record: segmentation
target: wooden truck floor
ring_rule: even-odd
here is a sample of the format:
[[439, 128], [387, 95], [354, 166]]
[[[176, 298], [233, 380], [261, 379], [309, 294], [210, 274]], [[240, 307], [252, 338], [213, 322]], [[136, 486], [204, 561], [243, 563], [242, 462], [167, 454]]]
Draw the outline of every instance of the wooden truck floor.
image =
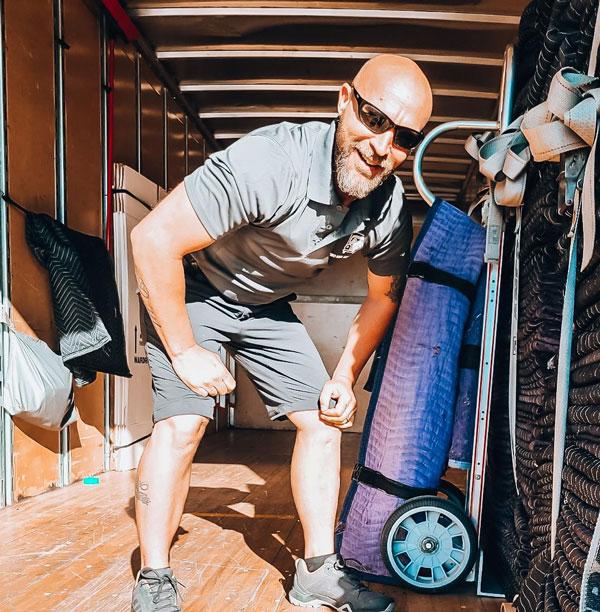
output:
[[[293, 560], [302, 553], [302, 532], [294, 509], [289, 482], [289, 459], [293, 443], [293, 433], [284, 431], [229, 430], [207, 436], [194, 463], [191, 487], [182, 522], [172, 549], [172, 563], [177, 577], [185, 586], [183, 607], [187, 611], [232, 612], [245, 611], [268, 612], [297, 610], [284, 598], [293, 572]], [[0, 531], [3, 542], [0, 567], [4, 587], [0, 610], [100, 610], [113, 612], [129, 610], [132, 583], [140, 563], [133, 512], [133, 486], [135, 471], [102, 473], [99, 485], [77, 484], [24, 500], [0, 513]], [[413, 593], [400, 588], [375, 586], [394, 597], [400, 612], [498, 612], [500, 600], [476, 598], [473, 585], [466, 585], [448, 594], [431, 596]], [[342, 496], [346, 490], [360, 439], [359, 434], [345, 434], [343, 448]]]

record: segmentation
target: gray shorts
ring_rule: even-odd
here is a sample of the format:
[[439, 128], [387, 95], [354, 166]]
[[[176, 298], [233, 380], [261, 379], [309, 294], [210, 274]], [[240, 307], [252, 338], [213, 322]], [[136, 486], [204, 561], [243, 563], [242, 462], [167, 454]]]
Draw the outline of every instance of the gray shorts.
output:
[[[234, 357], [235, 361], [245, 369], [264, 403], [271, 419], [285, 418], [285, 414], [296, 411], [316, 410], [321, 389], [329, 377], [319, 354], [302, 323], [293, 312], [289, 302], [294, 296], [265, 305], [241, 305], [226, 299], [214, 289], [200, 272], [186, 266], [186, 305], [196, 341], [202, 347], [216, 352], [222, 345]], [[212, 397], [201, 397], [188, 388], [178, 377], [146, 312], [146, 349], [152, 376], [154, 408], [153, 417], [155, 422], [179, 414], [195, 414], [213, 418], [215, 401]]]

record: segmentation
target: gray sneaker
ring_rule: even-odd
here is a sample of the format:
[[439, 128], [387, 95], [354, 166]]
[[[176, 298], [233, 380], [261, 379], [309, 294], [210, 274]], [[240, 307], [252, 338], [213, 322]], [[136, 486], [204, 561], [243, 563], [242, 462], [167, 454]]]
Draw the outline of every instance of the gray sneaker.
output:
[[294, 605], [305, 607], [318, 607], [323, 605], [341, 612], [393, 612], [395, 608], [394, 601], [388, 597], [370, 590], [362, 585], [358, 579], [351, 574], [337, 554], [332, 554], [325, 561], [321, 567], [313, 572], [309, 571], [303, 558], [297, 560], [293, 586], [289, 593], [289, 601]]
[[178, 588], [179, 582], [174, 578], [172, 570], [168, 568], [157, 569], [143, 568], [138, 574], [132, 596], [132, 604], [131, 608], [132, 612], [183, 612], [178, 605], [178, 598], [181, 598]]

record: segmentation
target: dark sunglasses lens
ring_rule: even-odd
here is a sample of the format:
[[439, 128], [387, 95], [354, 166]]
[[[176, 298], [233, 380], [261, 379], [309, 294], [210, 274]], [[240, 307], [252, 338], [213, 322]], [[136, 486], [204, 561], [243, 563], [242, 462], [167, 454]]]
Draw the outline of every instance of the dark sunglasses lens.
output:
[[388, 129], [389, 129], [389, 121], [382, 113], [367, 103], [361, 105], [359, 111], [359, 115], [364, 125], [375, 133], [381, 133]]
[[419, 132], [408, 129], [410, 128], [397, 127], [395, 131], [394, 143], [397, 147], [410, 150], [418, 146], [423, 138], [423, 134]]

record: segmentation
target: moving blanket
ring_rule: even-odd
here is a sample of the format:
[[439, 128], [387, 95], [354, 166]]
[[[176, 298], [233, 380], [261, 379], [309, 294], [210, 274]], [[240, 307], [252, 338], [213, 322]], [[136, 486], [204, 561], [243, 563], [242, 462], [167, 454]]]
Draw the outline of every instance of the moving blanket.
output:
[[479, 376], [479, 363], [480, 359], [487, 276], [485, 269], [481, 272], [477, 287], [477, 291], [466, 326], [459, 361], [460, 368], [457, 397], [454, 414], [454, 423], [451, 447], [449, 453], [448, 467], [463, 469], [469, 469], [472, 459], [474, 426]]
[[[387, 338], [387, 358], [380, 361], [364, 427], [358, 463], [379, 472], [388, 478], [411, 487], [436, 489], [447, 463], [454, 419], [459, 358], [465, 325], [475, 293], [475, 285], [482, 269], [485, 237], [484, 229], [447, 202], [436, 198], [412, 251], [406, 286], [395, 323]], [[341, 554], [365, 579], [393, 582], [380, 554], [380, 536], [386, 521], [403, 499], [353, 479], [344, 503], [337, 535], [337, 545]]]
[[131, 377], [126, 358], [123, 325], [111, 258], [102, 240], [71, 229], [45, 214], [28, 213], [26, 217], [26, 240], [38, 261], [48, 270], [53, 302], [54, 316], [58, 333], [61, 357], [66, 367], [73, 373], [76, 384], [81, 387], [94, 381], [97, 371], [127, 377]]

